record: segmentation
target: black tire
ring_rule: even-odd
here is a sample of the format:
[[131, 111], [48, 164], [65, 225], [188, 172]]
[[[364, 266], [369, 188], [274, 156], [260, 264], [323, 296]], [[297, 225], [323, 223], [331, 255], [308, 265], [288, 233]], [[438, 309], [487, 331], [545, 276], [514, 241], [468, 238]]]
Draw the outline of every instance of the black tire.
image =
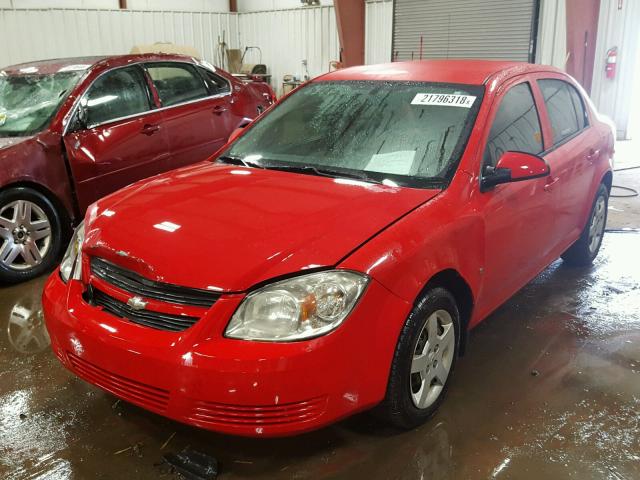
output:
[[[596, 257], [600, 249], [606, 226], [609, 192], [605, 185], [601, 184], [598, 189], [590, 212], [589, 218], [578, 240], [561, 256], [564, 262], [571, 266], [587, 266], [591, 264]], [[596, 218], [599, 202], [603, 202], [604, 207], [601, 228], [598, 225], [599, 235], [596, 243], [592, 244], [591, 228]]]
[[[450, 292], [442, 288], [433, 288], [425, 293], [411, 311], [400, 334], [390, 372], [386, 395], [382, 403], [375, 408], [373, 413], [379, 418], [393, 426], [404, 430], [411, 429], [427, 421], [436, 411], [444, 399], [455, 367], [459, 351], [460, 327], [459, 312], [454, 298]], [[448, 375], [435, 401], [425, 408], [418, 408], [414, 402], [413, 395], [415, 373], [411, 373], [414, 354], [424, 328], [430, 316], [435, 313], [444, 310], [450, 315], [454, 336], [453, 355]]]
[[[60, 213], [46, 196], [35, 190], [27, 187], [14, 187], [0, 192], [0, 212], [13, 202], [21, 200], [34, 204], [43, 212], [50, 225], [50, 234], [48, 246], [44, 255], [34, 266], [25, 265], [24, 269], [18, 269], [5, 264], [0, 257], [0, 284], [11, 284], [33, 279], [52, 269], [56, 264], [62, 252], [64, 232]], [[0, 254], [7, 241], [0, 234]], [[5, 236], [8, 231], [5, 229]]]

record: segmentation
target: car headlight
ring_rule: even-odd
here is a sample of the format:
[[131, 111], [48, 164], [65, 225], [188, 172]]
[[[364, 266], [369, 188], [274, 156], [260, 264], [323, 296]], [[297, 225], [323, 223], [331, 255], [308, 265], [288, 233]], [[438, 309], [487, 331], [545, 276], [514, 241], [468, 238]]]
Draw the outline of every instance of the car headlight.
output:
[[80, 254], [85, 235], [84, 222], [81, 222], [76, 229], [64, 255], [60, 267], [60, 273], [62, 280], [66, 283], [72, 278], [78, 280], [81, 278], [81, 261]]
[[335, 270], [304, 275], [271, 284], [249, 294], [243, 301], [234, 314], [225, 331], [225, 336], [238, 339], [270, 341], [290, 341], [306, 339], [323, 335], [337, 328], [349, 314], [364, 291], [369, 279], [366, 275], [350, 271]]

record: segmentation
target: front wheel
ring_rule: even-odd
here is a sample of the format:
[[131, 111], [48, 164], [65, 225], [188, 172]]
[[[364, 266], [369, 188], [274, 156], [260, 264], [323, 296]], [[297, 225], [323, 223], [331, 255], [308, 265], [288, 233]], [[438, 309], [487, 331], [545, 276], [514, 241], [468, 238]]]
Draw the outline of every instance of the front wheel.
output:
[[16, 187], [0, 192], [0, 283], [15, 283], [31, 279], [49, 270], [56, 262], [61, 252], [62, 244], [62, 226], [59, 214], [49, 199], [40, 193], [32, 189], [24, 187]]
[[435, 288], [428, 291], [416, 305], [408, 316], [399, 338], [393, 360], [385, 399], [375, 410], [379, 417], [396, 427], [404, 429], [411, 429], [425, 422], [437, 409], [443, 400], [457, 359], [460, 334], [460, 325], [459, 314], [454, 297], [444, 288]]
[[591, 211], [589, 219], [579, 238], [566, 252], [562, 254], [562, 258], [567, 264], [575, 266], [586, 266], [591, 264], [597, 255], [601, 246], [606, 226], [609, 193], [605, 185], [601, 184], [597, 192]]

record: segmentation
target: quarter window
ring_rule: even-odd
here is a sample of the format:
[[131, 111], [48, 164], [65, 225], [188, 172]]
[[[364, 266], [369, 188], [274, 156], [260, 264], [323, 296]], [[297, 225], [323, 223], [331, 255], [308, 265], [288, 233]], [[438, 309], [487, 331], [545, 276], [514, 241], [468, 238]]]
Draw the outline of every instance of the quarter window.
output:
[[516, 151], [537, 154], [543, 152], [543, 145], [539, 118], [529, 84], [525, 82], [513, 87], [504, 95], [490, 131], [484, 155], [484, 165], [495, 166], [500, 156], [506, 151]]
[[163, 106], [171, 106], [203, 98], [209, 95], [203, 79], [197, 73], [194, 68], [189, 65], [171, 64], [155, 64], [147, 66], [148, 72], [157, 90]]
[[207, 69], [199, 67], [199, 71], [205, 79], [206, 82], [212, 95], [216, 95], [229, 92], [230, 88], [229, 84], [226, 80]]
[[561, 80], [552, 79], [538, 80], [538, 83], [543, 95], [553, 132], [553, 142], [555, 146], [582, 129], [587, 125], [587, 121], [586, 112], [580, 96], [573, 86]]
[[87, 111], [87, 125], [93, 126], [147, 111], [151, 108], [148, 93], [141, 70], [135, 67], [127, 67], [118, 69], [105, 73], [94, 82], [83, 99], [82, 104]]

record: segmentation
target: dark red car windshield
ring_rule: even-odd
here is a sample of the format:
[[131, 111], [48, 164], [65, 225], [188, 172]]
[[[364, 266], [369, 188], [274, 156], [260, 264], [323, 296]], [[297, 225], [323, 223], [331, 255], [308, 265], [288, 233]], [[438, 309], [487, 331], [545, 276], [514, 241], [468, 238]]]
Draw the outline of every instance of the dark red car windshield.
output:
[[442, 183], [449, 177], [455, 167], [465, 145], [482, 99], [483, 87], [479, 86], [411, 82], [353, 81], [311, 83], [293, 94], [258, 122], [226, 151], [223, 157], [239, 159], [265, 167], [309, 167], [309, 174], [316, 170], [357, 174], [375, 181], [415, 187], [433, 185], [434, 181]]
[[34, 134], [45, 128], [68, 94], [83, 74], [83, 71], [70, 71], [51, 74], [28, 73], [13, 75], [7, 75], [0, 71], [0, 137], [22, 136]]

